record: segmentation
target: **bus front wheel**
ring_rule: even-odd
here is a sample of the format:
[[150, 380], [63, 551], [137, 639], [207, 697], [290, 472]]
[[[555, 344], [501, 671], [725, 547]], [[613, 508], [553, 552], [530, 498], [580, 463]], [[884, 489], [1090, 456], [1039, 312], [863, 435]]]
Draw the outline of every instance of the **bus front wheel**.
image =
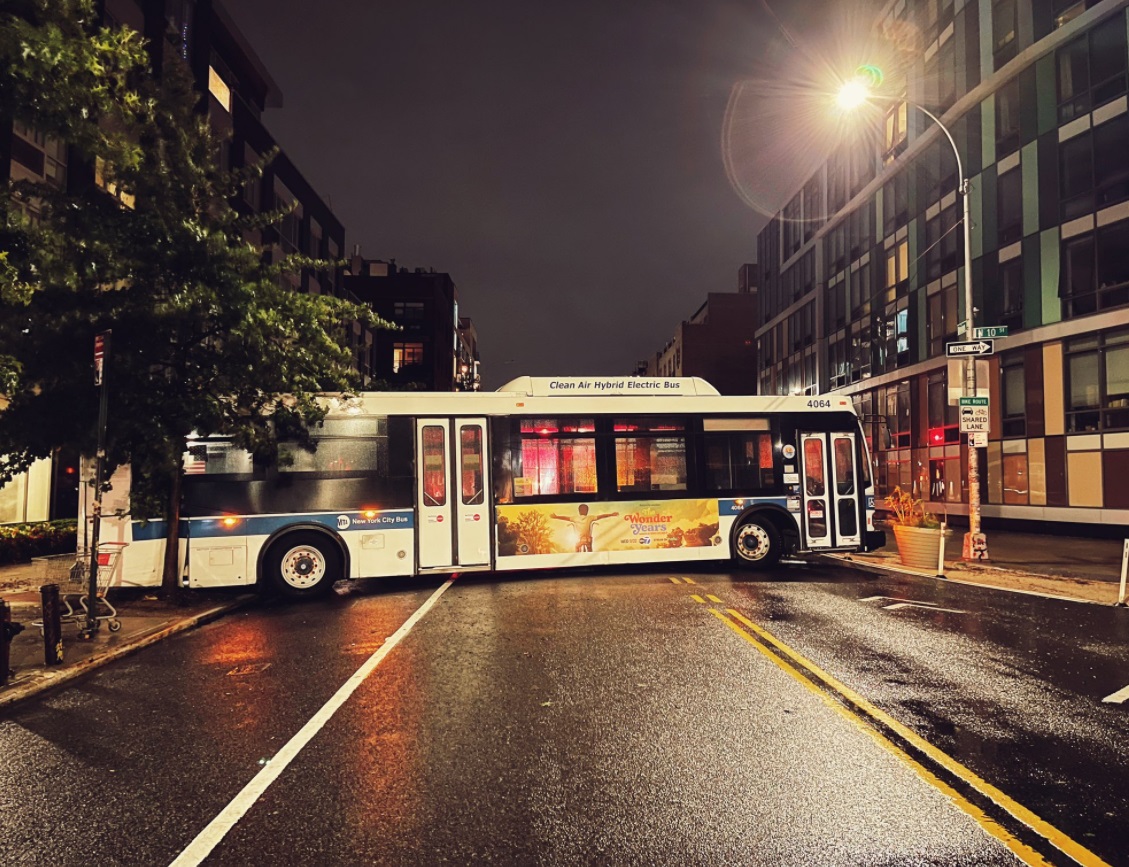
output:
[[292, 598], [306, 598], [327, 593], [333, 585], [342, 575], [342, 557], [332, 540], [318, 533], [304, 532], [285, 536], [272, 545], [264, 562], [264, 574], [272, 588], [282, 595]]
[[755, 516], [743, 522], [736, 530], [733, 541], [734, 558], [738, 565], [746, 568], [763, 569], [775, 565], [781, 557], [783, 544], [781, 534], [773, 522], [767, 518]]

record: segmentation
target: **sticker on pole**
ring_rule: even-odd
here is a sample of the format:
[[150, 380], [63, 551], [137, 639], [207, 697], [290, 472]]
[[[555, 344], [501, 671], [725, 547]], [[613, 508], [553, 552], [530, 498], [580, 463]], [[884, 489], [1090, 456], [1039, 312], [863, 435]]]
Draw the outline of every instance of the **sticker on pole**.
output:
[[95, 386], [101, 386], [103, 377], [103, 369], [105, 353], [105, 338], [104, 334], [99, 334], [95, 336], [94, 347]]

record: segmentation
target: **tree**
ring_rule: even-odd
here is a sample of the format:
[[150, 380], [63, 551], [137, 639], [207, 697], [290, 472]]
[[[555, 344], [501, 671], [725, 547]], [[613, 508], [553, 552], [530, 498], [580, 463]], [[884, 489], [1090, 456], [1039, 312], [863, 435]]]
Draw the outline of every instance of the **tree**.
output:
[[[14, 28], [0, 43], [0, 61], [19, 70], [0, 98], [12, 117], [82, 147], [103, 182], [63, 191], [48, 185], [12, 184], [5, 203], [7, 223], [0, 250], [0, 344], [8, 357], [4, 387], [11, 403], [0, 415], [0, 481], [68, 443], [93, 454], [98, 397], [92, 382], [91, 358], [94, 335], [112, 328], [113, 349], [105, 370], [111, 399], [106, 458], [110, 466], [131, 462], [134, 518], [166, 518], [168, 531], [163, 588], [175, 595], [181, 480], [185, 440], [190, 435], [224, 434], [259, 456], [275, 460], [280, 434], [309, 442], [308, 430], [324, 416], [315, 395], [324, 390], [348, 390], [354, 383], [345, 325], [354, 321], [383, 326], [369, 308], [332, 297], [297, 293], [281, 278], [284, 272], [331, 265], [296, 256], [271, 264], [248, 239], [284, 215], [245, 216], [231, 205], [236, 192], [260, 166], [230, 174], [216, 168], [219, 143], [197, 106], [199, 99], [180, 64], [170, 64], [158, 78], [150, 75], [141, 38], [123, 29], [94, 28], [90, 0], [0, 0], [0, 29]], [[71, 81], [50, 73], [51, 63], [72, 71]], [[49, 58], [23, 69], [25, 58]]]

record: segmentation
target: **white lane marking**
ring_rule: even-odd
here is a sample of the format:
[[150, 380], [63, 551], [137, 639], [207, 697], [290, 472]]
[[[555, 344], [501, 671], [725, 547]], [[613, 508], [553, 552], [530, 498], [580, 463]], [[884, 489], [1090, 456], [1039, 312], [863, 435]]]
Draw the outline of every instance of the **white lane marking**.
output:
[[1115, 703], [1120, 704], [1129, 699], [1129, 686], [1126, 687], [1102, 699], [1103, 703]]
[[281, 774], [306, 745], [314, 737], [360, 685], [435, 604], [456, 579], [452, 577], [434, 592], [422, 606], [362, 665], [291, 739], [208, 825], [197, 836], [172, 863], [170, 867], [194, 867], [202, 862]]
[[914, 602], [903, 601], [883, 606], [884, 610], [896, 610], [904, 608], [915, 607], [931, 611], [937, 611], [951, 613], [963, 614], [968, 613], [962, 610], [949, 609], [940, 607], [932, 604]]

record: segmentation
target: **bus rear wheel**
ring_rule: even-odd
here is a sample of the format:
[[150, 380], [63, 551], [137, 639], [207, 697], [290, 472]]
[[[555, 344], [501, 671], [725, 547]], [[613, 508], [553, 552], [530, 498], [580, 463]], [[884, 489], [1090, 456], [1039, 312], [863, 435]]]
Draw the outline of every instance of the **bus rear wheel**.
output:
[[342, 557], [332, 540], [322, 534], [310, 532], [301, 532], [288, 535], [275, 542], [269, 550], [263, 564], [264, 576], [271, 587], [282, 595], [291, 598], [307, 598], [328, 593], [335, 581], [342, 577]]
[[781, 557], [783, 544], [781, 534], [773, 522], [767, 518], [755, 516], [744, 521], [735, 531], [733, 539], [733, 554], [735, 562], [743, 568], [756, 569], [764, 569], [775, 565]]

